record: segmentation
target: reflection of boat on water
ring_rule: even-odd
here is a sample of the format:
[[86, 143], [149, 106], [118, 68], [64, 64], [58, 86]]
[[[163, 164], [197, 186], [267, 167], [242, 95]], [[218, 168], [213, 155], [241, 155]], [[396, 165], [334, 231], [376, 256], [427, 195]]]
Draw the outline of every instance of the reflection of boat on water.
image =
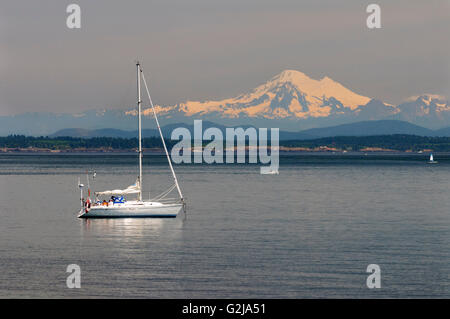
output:
[[[179, 218], [175, 219], [147, 218], [86, 218], [81, 220], [79, 224], [80, 228], [80, 233], [81, 239], [90, 245], [95, 245], [99, 244], [103, 247], [104, 241], [109, 242], [113, 247], [115, 242], [122, 247], [124, 245], [129, 245], [133, 247], [137, 247], [141, 245], [164, 243], [164, 245], [168, 243], [174, 244], [179, 243], [182, 239], [183, 219]], [[123, 254], [126, 256], [131, 253], [129, 249], [116, 249], [115, 253], [119, 255]]]
[[435, 164], [439, 162], [437, 161], [435, 161], [433, 155], [434, 154], [430, 154], [430, 158], [428, 162], [430, 164]]
[[83, 220], [82, 227], [82, 231], [83, 235], [98, 234], [106, 235], [110, 233], [115, 235], [119, 235], [119, 238], [124, 238], [121, 236], [142, 236], [150, 232], [158, 235], [161, 234], [163, 226], [165, 225], [163, 219], [152, 218], [146, 219], [125, 218], [115, 219], [116, 218], [108, 219], [100, 219], [92, 220], [88, 218]]
[[[138, 61], [137, 65], [137, 93], [138, 115], [139, 149], [138, 153], [139, 161], [139, 174], [136, 183], [124, 189], [119, 189], [103, 191], [94, 193], [96, 199], [92, 202], [90, 198], [90, 189], [88, 189], [88, 198], [84, 201], [83, 194], [83, 189], [84, 185], [79, 183], [81, 194], [81, 210], [78, 217], [83, 218], [130, 218], [142, 217], [165, 218], [174, 218], [185, 205], [184, 201], [167, 149], [161, 130], [157, 116], [142, 69]], [[153, 199], [146, 201], [142, 200], [142, 142], [141, 107], [141, 77], [144, 84], [162, 141], [162, 142], [174, 180], [174, 184], [167, 190]], [[180, 199], [175, 201], [167, 198], [167, 195], [171, 193], [175, 189], [177, 189]], [[129, 201], [124, 197], [128, 195], [136, 195], [135, 199]], [[109, 200], [105, 199], [101, 200], [101, 196], [110, 196]]]

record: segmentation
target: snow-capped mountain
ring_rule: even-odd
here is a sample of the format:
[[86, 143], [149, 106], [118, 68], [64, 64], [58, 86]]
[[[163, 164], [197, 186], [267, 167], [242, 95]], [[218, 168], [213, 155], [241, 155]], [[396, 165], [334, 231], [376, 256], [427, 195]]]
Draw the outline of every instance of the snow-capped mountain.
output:
[[[338, 83], [327, 77], [317, 80], [311, 78], [301, 72], [293, 70], [286, 70], [265, 83], [246, 93], [233, 98], [215, 101], [188, 101], [177, 105], [164, 107], [158, 106], [158, 112], [162, 115], [171, 116], [182, 114], [186, 117], [205, 117], [216, 120], [218, 116], [222, 121], [226, 119], [257, 119], [294, 121], [311, 118], [322, 118], [356, 112], [359, 107], [368, 103], [370, 98], [356, 94]], [[143, 114], [151, 114], [151, 110], [147, 109]], [[128, 114], [135, 114], [134, 110]]]
[[398, 112], [391, 117], [393, 119], [399, 119], [420, 125], [432, 128], [436, 128], [450, 125], [450, 103], [442, 96], [430, 94], [423, 94], [423, 95], [411, 97], [408, 101], [397, 106]]
[[[158, 113], [167, 118], [197, 118], [229, 125], [243, 124], [260, 126], [277, 125], [281, 128], [293, 130], [340, 124], [355, 121], [390, 119], [403, 120], [433, 128], [445, 126], [450, 124], [450, 109], [449, 102], [442, 96], [427, 94], [410, 98], [403, 104], [396, 106], [358, 94], [346, 88], [339, 83], [327, 77], [317, 80], [311, 78], [301, 72], [293, 70], [285, 70], [267, 82], [246, 93], [230, 99], [206, 101], [189, 101], [171, 106], [157, 106]], [[152, 110], [146, 109], [143, 114], [151, 116]], [[137, 114], [133, 110], [126, 114]]]
[[[450, 126], [450, 104], [446, 98], [429, 94], [425, 94], [408, 99], [405, 103], [395, 106], [355, 93], [327, 76], [319, 80], [313, 79], [301, 72], [287, 69], [251, 91], [229, 99], [205, 101], [188, 101], [169, 106], [157, 105], [156, 109], [164, 125], [183, 122], [191, 124], [194, 119], [200, 119], [227, 126], [248, 125], [259, 127], [276, 127], [288, 131], [299, 131], [312, 128], [323, 127], [370, 120], [401, 120], [434, 129]], [[39, 135], [47, 135], [66, 128], [95, 129], [113, 128], [123, 130], [134, 130], [136, 126], [136, 117], [137, 113], [135, 109], [119, 110], [93, 110], [77, 114], [33, 113], [0, 117], [0, 135], [16, 134]], [[144, 128], [154, 128], [154, 120], [144, 121]], [[147, 108], [143, 112], [148, 118], [152, 117], [152, 110]]]

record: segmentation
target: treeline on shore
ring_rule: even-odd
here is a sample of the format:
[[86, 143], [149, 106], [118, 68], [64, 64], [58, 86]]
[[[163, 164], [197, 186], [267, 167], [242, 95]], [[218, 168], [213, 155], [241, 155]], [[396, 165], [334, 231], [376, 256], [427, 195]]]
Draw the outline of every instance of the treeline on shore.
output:
[[[284, 148], [309, 149], [314, 150], [323, 147], [336, 150], [359, 151], [369, 149], [380, 149], [402, 151], [411, 151], [430, 150], [442, 152], [450, 152], [450, 137], [427, 137], [411, 135], [381, 135], [377, 136], [348, 136], [330, 137], [308, 140], [283, 140], [278, 143]], [[64, 137], [35, 137], [19, 135], [11, 135], [4, 137], [0, 137], [0, 148], [12, 150], [15, 149], [44, 149], [60, 151], [81, 150], [91, 150], [95, 149], [104, 150], [129, 150], [138, 148], [138, 142], [137, 138], [120, 138], [102, 137], [86, 138]], [[159, 137], [143, 138], [143, 148], [162, 148], [162, 143]], [[166, 143], [169, 149], [178, 142], [166, 138]], [[204, 145], [209, 144], [205, 140]]]
[[411, 151], [430, 150], [442, 152], [446, 152], [450, 151], [450, 137], [428, 137], [412, 135], [394, 134], [396, 135], [359, 136], [347, 136], [329, 137], [310, 140], [286, 141], [279, 142], [281, 143], [279, 144], [287, 147], [295, 147], [316, 148], [321, 146], [325, 146], [342, 150], [355, 151], [359, 151], [368, 148], [375, 148], [402, 151]]
[[[95, 137], [91, 138], [65, 137], [47, 137], [43, 136], [39, 137], [26, 136], [22, 135], [12, 135], [5, 137], [0, 137], [0, 148], [35, 148], [57, 150], [86, 149], [112, 149], [123, 150], [134, 149], [138, 147], [138, 138]], [[162, 148], [163, 146], [160, 138], [152, 137], [152, 138], [143, 138], [143, 148]], [[177, 142], [168, 140], [166, 142], [168, 147]]]

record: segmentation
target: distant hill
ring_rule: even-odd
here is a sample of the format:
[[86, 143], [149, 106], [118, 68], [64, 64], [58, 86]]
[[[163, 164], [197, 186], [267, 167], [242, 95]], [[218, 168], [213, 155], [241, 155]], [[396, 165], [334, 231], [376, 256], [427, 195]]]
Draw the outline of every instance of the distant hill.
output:
[[[82, 138], [105, 137], [134, 138], [138, 136], [138, 131], [129, 131], [109, 128], [93, 130], [74, 128], [69, 129], [62, 129], [48, 136], [53, 137], [78, 137]], [[169, 139], [173, 130], [177, 128], [186, 128], [190, 131], [192, 138], [194, 135], [193, 125], [189, 125], [184, 123], [168, 124], [161, 128], [164, 136]], [[316, 137], [305, 133], [299, 132], [280, 131], [279, 136], [281, 140], [311, 139]], [[225, 137], [226, 126], [206, 121], [202, 122], [203, 131], [212, 127], [219, 128]], [[142, 134], [144, 138], [156, 137], [160, 135], [157, 129], [144, 129]], [[242, 126], [242, 128], [246, 129], [252, 126]]]
[[422, 136], [436, 136], [436, 131], [431, 130], [426, 128], [403, 121], [395, 120], [379, 120], [377, 121], [365, 121], [328, 127], [322, 128], [318, 128], [301, 131], [301, 133], [317, 137], [348, 136], [358, 136], [381, 135], [404, 134]]
[[[92, 129], [94, 130], [75, 128], [71, 128], [69, 129], [64, 129], [60, 130], [48, 136], [53, 137], [79, 137], [83, 138], [102, 137], [136, 138], [138, 135], [138, 130], [130, 131], [110, 128], [98, 129]], [[190, 132], [193, 137], [193, 124], [191, 125], [184, 123], [175, 123], [173, 124], [169, 124], [161, 128], [164, 136], [170, 138], [172, 131], [177, 128], [187, 128]], [[144, 138], [157, 137], [160, 135], [157, 129], [143, 129], [142, 134]], [[203, 130], [212, 127], [216, 127], [220, 129], [224, 132], [226, 127], [218, 124], [206, 121], [202, 121]]]
[[[395, 120], [381, 120], [377, 121], [365, 121], [322, 128], [303, 130], [298, 132], [280, 131], [279, 136], [281, 140], [304, 140], [324, 137], [343, 136], [360, 136], [401, 134], [423, 136], [450, 136], [450, 127], [437, 130], [432, 130], [403, 121]], [[60, 137], [64, 136], [85, 138], [98, 137], [110, 137], [133, 138], [137, 137], [137, 131], [129, 131], [109, 128], [93, 130], [75, 128], [59, 130], [49, 137]], [[181, 127], [186, 128], [191, 132], [191, 136], [194, 137], [193, 126], [183, 123], [176, 123], [162, 127], [163, 134], [166, 138], [170, 138], [171, 132], [176, 128]], [[212, 122], [203, 121], [203, 131], [211, 127], [216, 127], [220, 129], [225, 137], [226, 127]], [[143, 137], [156, 137], [160, 135], [156, 129], [147, 129], [143, 131]], [[251, 126], [242, 126], [245, 129]]]
[[443, 128], [435, 131], [435, 135], [438, 136], [450, 136], [450, 127], [445, 127], [447, 128]]
[[[132, 138], [137, 137], [137, 131], [129, 131], [109, 128], [92, 130], [87, 129], [75, 128], [70, 128], [66, 129], [63, 129], [49, 135], [51, 137], [78, 137], [83, 138], [102, 137], [125, 138]], [[158, 131], [153, 129], [149, 129], [147, 130], [143, 130], [143, 137], [154, 137], [159, 135]]]

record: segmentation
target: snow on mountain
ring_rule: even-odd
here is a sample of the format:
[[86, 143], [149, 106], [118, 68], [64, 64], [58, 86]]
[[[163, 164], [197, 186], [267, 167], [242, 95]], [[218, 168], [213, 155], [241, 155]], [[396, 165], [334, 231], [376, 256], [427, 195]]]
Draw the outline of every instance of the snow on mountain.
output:
[[389, 104], [386, 104], [379, 100], [372, 99], [365, 105], [361, 107], [356, 110], [355, 115], [361, 120], [376, 120], [381, 119], [388, 118], [397, 114], [401, 112], [399, 108]]
[[450, 122], [450, 105], [448, 100], [442, 96], [431, 94], [423, 94], [423, 95], [411, 97], [404, 103], [397, 106], [400, 112], [391, 118], [393, 118], [411, 122], [412, 123], [429, 127], [437, 127], [448, 126]]
[[[238, 118], [243, 116], [253, 118], [258, 117], [268, 119], [302, 119], [322, 117], [327, 117], [333, 114], [343, 114], [349, 111], [353, 111], [369, 102], [370, 98], [356, 94], [338, 83], [327, 77], [317, 80], [311, 78], [301, 72], [293, 70], [285, 70], [267, 82], [246, 93], [233, 98], [215, 101], [189, 101], [165, 108], [158, 106], [158, 111], [162, 114], [169, 114], [173, 112], [180, 112], [187, 116], [202, 116], [213, 113], [218, 113], [227, 118]], [[148, 114], [150, 110], [146, 109], [143, 114]]]
[[[221, 100], [197, 101], [189, 101], [166, 107], [157, 106], [157, 112], [167, 118], [175, 118], [179, 120], [183, 118], [199, 118], [224, 124], [234, 124], [238, 121], [244, 124], [259, 126], [263, 125], [275, 125], [288, 130], [303, 129], [348, 123], [358, 121], [387, 119], [407, 121], [434, 129], [450, 125], [450, 109], [449, 102], [442, 96], [431, 94], [424, 94], [410, 98], [406, 102], [396, 106], [363, 96], [349, 90], [339, 83], [327, 77], [317, 80], [311, 78], [301, 72], [293, 70], [286, 70], [247, 93], [232, 98]], [[152, 110], [145, 109], [143, 114], [150, 115]]]
[[[296, 131], [373, 120], [398, 120], [405, 121], [431, 129], [438, 129], [450, 126], [450, 103], [445, 97], [431, 94], [424, 94], [410, 98], [398, 106], [391, 105], [353, 92], [337, 82], [327, 77], [317, 80], [311, 78], [301, 72], [293, 70], [286, 70], [251, 91], [229, 99], [208, 101], [188, 101], [170, 106], [154, 105], [163, 125], [178, 123], [192, 123], [195, 118], [230, 127], [234, 126], [277, 127], [281, 130]], [[121, 130], [135, 130], [137, 112], [133, 107], [126, 110], [113, 110], [112, 109], [92, 110], [77, 114], [31, 113], [9, 116], [0, 116], [0, 135], [16, 134], [37, 135], [47, 135], [66, 128], [76, 128], [94, 130], [114, 128]], [[151, 108], [145, 108], [142, 113], [150, 119], [143, 122], [144, 128], [149, 129], [154, 128], [153, 114]]]

